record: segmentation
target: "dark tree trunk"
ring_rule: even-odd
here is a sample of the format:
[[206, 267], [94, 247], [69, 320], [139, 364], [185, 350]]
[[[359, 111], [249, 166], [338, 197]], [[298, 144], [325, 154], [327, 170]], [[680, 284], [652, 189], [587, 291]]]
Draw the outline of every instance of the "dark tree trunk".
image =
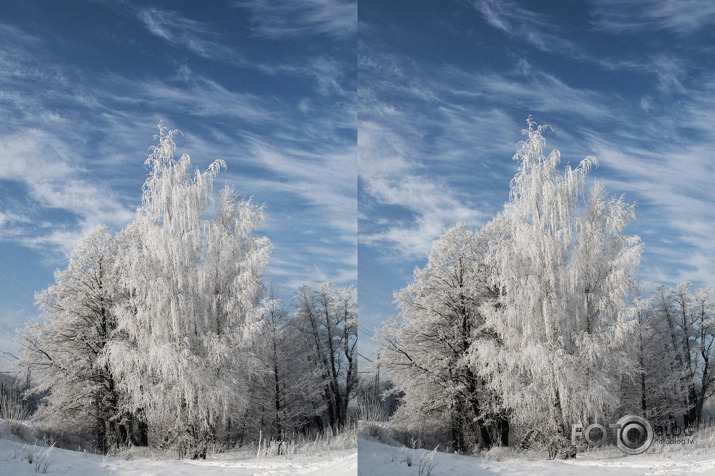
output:
[[119, 429], [123, 428], [123, 433], [122, 437], [123, 441], [131, 442], [132, 445], [137, 446], [148, 446], [148, 426], [142, 409], [138, 409], [134, 414], [128, 413], [125, 416], [123, 424]]
[[329, 420], [329, 424], [331, 428], [335, 428], [337, 423], [335, 416], [335, 403], [331, 389], [330, 383], [325, 386], [324, 393], [327, 405], [328, 414]]
[[458, 414], [458, 412], [453, 410], [451, 418], [451, 442], [453, 451], [462, 454], [466, 451], [462, 428], [461, 427], [461, 420]]
[[683, 417], [684, 419], [684, 427], [689, 427], [697, 424], [698, 420], [697, 413], [697, 400], [698, 400], [694, 386], [694, 384], [690, 383], [689, 388], [687, 402], [689, 407]]
[[645, 418], [646, 416], [647, 403], [646, 400], [646, 389], [645, 376], [645, 372], [641, 372], [641, 412], [643, 417]]
[[99, 453], [106, 454], [108, 450], [107, 431], [107, 422], [103, 417], [100, 409], [99, 412], [100, 413], [97, 417], [96, 427], [97, 433], [97, 446]]
[[145, 447], [149, 445], [148, 440], [148, 424], [144, 414], [143, 410], [140, 409], [137, 414], [138, 420], [139, 445]]
[[118, 441], [119, 445], [126, 445], [130, 440], [132, 420], [130, 414], [128, 417], [126, 414], [124, 420], [118, 424], [118, 430], [119, 436]]
[[274, 395], [275, 417], [274, 425], [277, 439], [278, 441], [282, 441], [282, 430], [283, 432], [281, 417], [281, 401], [280, 382], [278, 364], [277, 337], [276, 327], [275, 325], [273, 328], [273, 337], [272, 341], [273, 345], [273, 354], [274, 386]]
[[[702, 421], [702, 412], [705, 395], [709, 388], [711, 383], [710, 381], [709, 366], [709, 354], [703, 350], [701, 353], [703, 357], [703, 372], [701, 382], [700, 391], [696, 400], [695, 408], [696, 424], [699, 425]], [[704, 337], [702, 337], [703, 341], [700, 346], [704, 347]]]
[[489, 429], [485, 421], [481, 417], [477, 421], [478, 426], [480, 435], [481, 443], [484, 448], [492, 448], [493, 444]]
[[318, 415], [313, 416], [313, 420], [318, 431], [321, 435], [324, 431], [324, 426], [322, 418]]
[[502, 414], [497, 415], [497, 427], [499, 431], [500, 439], [500, 443], [503, 448], [509, 446], [509, 430], [510, 430], [508, 418]]

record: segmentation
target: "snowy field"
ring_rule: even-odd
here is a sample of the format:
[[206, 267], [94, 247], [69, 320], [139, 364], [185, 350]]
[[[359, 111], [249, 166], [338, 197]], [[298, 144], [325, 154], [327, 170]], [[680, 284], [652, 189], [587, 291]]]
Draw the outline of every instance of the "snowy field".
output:
[[400, 476], [514, 475], [519, 476], [564, 475], [580, 476], [591, 475], [715, 475], [715, 448], [700, 448], [704, 441], [697, 442], [689, 447], [685, 445], [654, 445], [643, 455], [627, 456], [614, 446], [578, 455], [574, 460], [544, 460], [532, 461], [512, 455], [505, 456], [503, 451], [494, 451], [485, 457], [466, 456], [387, 445], [361, 435], [358, 439], [359, 464], [358, 469], [359, 476], [385, 475]]
[[48, 447], [39, 442], [33, 445], [25, 443], [8, 431], [4, 424], [0, 421], [0, 475], [22, 475], [47, 474], [80, 476], [87, 475], [140, 475], [144, 476], [161, 475], [234, 475], [238, 476], [257, 475], [354, 476], [357, 472], [357, 455], [355, 449], [320, 451], [310, 454], [293, 455], [290, 459], [284, 456], [269, 457], [258, 460], [247, 451], [233, 452], [210, 456], [205, 460], [180, 460], [149, 458], [139, 458], [131, 460]]

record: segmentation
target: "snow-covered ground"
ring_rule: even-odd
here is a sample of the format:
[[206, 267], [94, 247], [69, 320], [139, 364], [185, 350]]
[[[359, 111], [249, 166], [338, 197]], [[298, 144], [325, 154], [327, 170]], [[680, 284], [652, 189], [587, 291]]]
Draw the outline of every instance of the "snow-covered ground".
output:
[[698, 445], [653, 445], [649, 451], [642, 455], [628, 456], [613, 446], [578, 455], [574, 460], [545, 460], [531, 461], [515, 455], [506, 456], [499, 462], [494, 455], [486, 457], [465, 456], [410, 448], [390, 446], [361, 435], [358, 439], [358, 476], [384, 475], [399, 476], [514, 475], [522, 476], [565, 475], [581, 476], [588, 475], [715, 475], [715, 448]]
[[294, 455], [290, 457], [279, 456], [257, 459], [245, 451], [210, 456], [205, 460], [179, 460], [148, 458], [140, 458], [131, 460], [48, 447], [40, 442], [34, 445], [25, 443], [5, 429], [0, 421], [0, 475], [21, 475], [46, 474], [79, 476], [86, 475], [140, 475], [144, 476], [161, 475], [209, 475], [233, 475], [238, 476], [257, 475], [354, 476], [357, 472], [357, 455], [355, 449], [334, 450]]

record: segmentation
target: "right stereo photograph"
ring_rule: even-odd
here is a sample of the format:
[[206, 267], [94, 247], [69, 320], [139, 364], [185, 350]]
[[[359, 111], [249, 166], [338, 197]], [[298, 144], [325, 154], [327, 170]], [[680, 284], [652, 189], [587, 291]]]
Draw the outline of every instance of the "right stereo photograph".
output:
[[715, 233], [715, 165], [715, 4], [703, 1], [649, 0], [645, 2], [399, 1], [360, 0], [358, 6], [358, 197], [359, 381], [355, 398], [358, 417], [358, 471], [359, 475], [608, 474], [715, 474], [715, 310], [713, 237]]

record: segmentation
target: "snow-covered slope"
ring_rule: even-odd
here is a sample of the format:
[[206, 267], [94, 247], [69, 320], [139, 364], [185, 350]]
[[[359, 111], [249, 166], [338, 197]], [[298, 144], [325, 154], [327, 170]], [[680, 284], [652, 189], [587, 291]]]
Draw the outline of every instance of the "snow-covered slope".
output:
[[628, 456], [613, 447], [582, 454], [573, 460], [551, 460], [531, 461], [515, 459], [499, 461], [493, 459], [434, 452], [422, 449], [400, 448], [358, 437], [358, 474], [362, 476], [383, 475], [395, 476], [492, 475], [542, 476], [561, 475], [579, 476], [594, 475], [617, 475], [621, 476], [650, 475], [715, 475], [715, 448], [699, 448], [690, 450], [685, 447], [674, 450], [670, 448], [655, 448], [643, 455]]
[[166, 475], [176, 476], [181, 475], [232, 475], [236, 476], [263, 475], [350, 476], [357, 474], [357, 455], [355, 449], [323, 451], [312, 454], [293, 455], [290, 459], [283, 456], [256, 459], [246, 452], [227, 453], [208, 457], [206, 460], [178, 460], [143, 458], [129, 460], [50, 447], [44, 445], [40, 442], [34, 445], [25, 443], [7, 431], [0, 431], [0, 475], [27, 475], [46, 474], [79, 476], [122, 475], [139, 475], [143, 476]]

